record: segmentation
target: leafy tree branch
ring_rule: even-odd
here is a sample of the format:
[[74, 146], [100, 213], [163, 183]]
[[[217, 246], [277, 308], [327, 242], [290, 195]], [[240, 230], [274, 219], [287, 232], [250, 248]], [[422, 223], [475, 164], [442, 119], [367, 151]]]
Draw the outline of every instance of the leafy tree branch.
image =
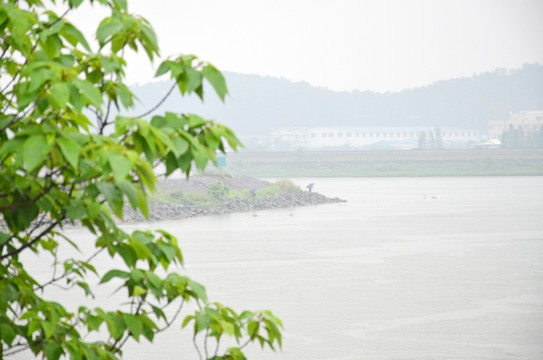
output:
[[[117, 359], [127, 341], [144, 338], [152, 342], [156, 335], [171, 327], [180, 317], [188, 302], [198, 309], [183, 316], [182, 327], [192, 333], [192, 340], [201, 339], [205, 347], [198, 355], [218, 359], [244, 359], [243, 348], [255, 342], [273, 349], [282, 344], [281, 323], [270, 311], [239, 313], [217, 302], [210, 302], [203, 285], [186, 276], [181, 266], [184, 259], [176, 238], [163, 230], [126, 232], [118, 223], [126, 204], [148, 217], [149, 194], [155, 190], [158, 181], [154, 169], [157, 164], [165, 165], [167, 176], [178, 170], [188, 177], [194, 169], [203, 170], [227, 145], [234, 150], [241, 144], [230, 128], [194, 114], [154, 113], [177, 88], [181, 95], [195, 94], [204, 100], [204, 81], [223, 101], [228, 92], [224, 78], [214, 66], [191, 55], [182, 55], [162, 61], [155, 76], [168, 76], [175, 82], [163, 99], [144, 114], [134, 117], [123, 115], [133, 106], [135, 97], [124, 81], [126, 65], [125, 51], [143, 52], [151, 60], [160, 57], [157, 38], [150, 24], [143, 18], [130, 14], [125, 0], [87, 0], [111, 12], [96, 28], [96, 43], [92, 44], [67, 18], [68, 13], [77, 9], [86, 0], [65, 0], [58, 3], [63, 10], [60, 15], [42, 1], [31, 0], [21, 1], [10, 0], [0, 3], [0, 72], [2, 79], [0, 94], [0, 318], [0, 358], [6, 358], [26, 351], [30, 355], [47, 359]], [[108, 283], [116, 285], [127, 301], [115, 311], [107, 311], [101, 307], [72, 309], [64, 302], [76, 290], [86, 298], [95, 298], [96, 288]], [[93, 239], [93, 249], [81, 256], [72, 255], [81, 242], [64, 229], [66, 223], [76, 224], [86, 229]], [[45, 279], [37, 277], [29, 261], [33, 253], [50, 258], [53, 263]], [[237, 345], [218, 355], [220, 340], [226, 337], [233, 338]], [[111, 269], [104, 273], [94, 265], [99, 255], [110, 260]], [[53, 286], [67, 293], [59, 302], [45, 290]], [[89, 276], [97, 276], [100, 282], [97, 286], [89, 281]], [[165, 308], [177, 306], [173, 315], [166, 315]], [[216, 344], [214, 355], [209, 352], [209, 344]], [[119, 115], [110, 118], [113, 105]], [[114, 129], [106, 135], [108, 125]]]

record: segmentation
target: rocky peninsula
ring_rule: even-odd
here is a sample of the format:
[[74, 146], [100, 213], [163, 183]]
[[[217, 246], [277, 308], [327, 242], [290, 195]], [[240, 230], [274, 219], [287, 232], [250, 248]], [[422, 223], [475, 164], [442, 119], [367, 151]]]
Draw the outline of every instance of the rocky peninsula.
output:
[[[289, 180], [282, 180], [272, 183], [247, 176], [239, 176], [218, 172], [197, 175], [188, 179], [166, 179], [161, 181], [159, 191], [153, 196], [149, 211], [149, 221], [172, 220], [179, 220], [199, 216], [218, 215], [241, 212], [248, 212], [266, 209], [284, 208], [342, 202], [346, 200], [331, 198], [315, 192], [304, 191]], [[128, 205], [124, 210], [123, 222], [140, 222], [145, 220], [141, 214], [134, 212]]]

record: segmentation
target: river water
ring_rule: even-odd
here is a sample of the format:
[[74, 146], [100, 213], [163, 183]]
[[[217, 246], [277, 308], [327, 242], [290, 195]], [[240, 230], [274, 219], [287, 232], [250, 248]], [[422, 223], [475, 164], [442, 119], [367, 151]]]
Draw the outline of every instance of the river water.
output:
[[[543, 177], [461, 177], [457, 178], [400, 178], [298, 179], [294, 181], [304, 187], [311, 182], [315, 183], [314, 191], [347, 199], [346, 203], [263, 211], [152, 224], [150, 228], [164, 228], [178, 237], [186, 260], [185, 269], [190, 276], [206, 285], [210, 299], [227, 304], [235, 309], [270, 309], [283, 320], [285, 327], [283, 351], [277, 353], [254, 346], [247, 349], [250, 359], [543, 359]], [[198, 359], [189, 334], [175, 326], [156, 338], [155, 344], [127, 344], [125, 359]]]

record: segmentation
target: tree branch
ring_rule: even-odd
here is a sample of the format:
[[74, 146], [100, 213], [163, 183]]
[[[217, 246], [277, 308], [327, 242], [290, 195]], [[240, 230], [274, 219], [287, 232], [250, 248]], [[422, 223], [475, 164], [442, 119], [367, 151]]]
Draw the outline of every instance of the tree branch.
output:
[[209, 333], [209, 329], [206, 329], [206, 330], [204, 338], [204, 349], [205, 359], [207, 360], [208, 358], [207, 341]]
[[170, 321], [166, 321], [166, 326], [163, 328], [156, 331], [155, 334], [163, 331], [170, 327], [173, 324], [180, 313], [184, 305], [184, 299], [182, 299], [179, 307], [174, 315]]
[[177, 84], [178, 83], [174, 82], [171, 87], [167, 93], [159, 102], [159, 103], [152, 108], [148, 111], [140, 115], [134, 117], [139, 118], [141, 118], [147, 115], [148, 115], [154, 111], [161, 105], [165, 102], [166, 99], [170, 96], [174, 89]]
[[195, 333], [193, 337], [193, 343], [196, 350], [198, 354], [199, 359], [202, 360], [202, 355], [199, 348], [198, 347], [197, 342], [196, 344], [196, 339], [197, 333]]
[[[82, 267], [83, 266], [79, 265], [78, 266], [71, 269], [71, 270], [56, 278], [54, 276], [52, 279], [45, 283], [34, 288], [34, 291], [38, 290], [42, 290], [47, 286], [52, 284], [66, 277], [71, 273], [72, 273], [77, 269], [81, 269]], [[102, 248], [97, 251], [86, 260], [85, 261], [87, 264], [91, 261], [103, 251], [107, 248], [104, 248], [106, 247]]]
[[9, 257], [12, 257], [20, 253], [27, 248], [32, 246], [37, 242], [46, 234], [51, 231], [54, 227], [58, 225], [59, 221], [57, 220], [53, 222], [45, 229], [33, 239], [19, 248], [0, 256], [0, 260], [2, 260]]

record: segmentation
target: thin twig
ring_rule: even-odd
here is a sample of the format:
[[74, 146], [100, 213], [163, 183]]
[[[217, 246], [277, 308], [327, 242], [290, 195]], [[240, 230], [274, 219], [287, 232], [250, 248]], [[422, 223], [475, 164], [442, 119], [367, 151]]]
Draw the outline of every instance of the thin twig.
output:
[[163, 328], [156, 331], [155, 333], [159, 333], [165, 330], [171, 326], [173, 324], [180, 313], [184, 305], [184, 300], [183, 298], [179, 307], [174, 315], [170, 321], [166, 321], [166, 326]]
[[[34, 291], [41, 289], [58, 281], [61, 280], [66, 277], [76, 269], [82, 268], [81, 264], [77, 267], [73, 267], [70, 271], [66, 272], [61, 276], [57, 278], [54, 278], [49, 281], [48, 282], [38, 286], [38, 287], [34, 288]], [[102, 248], [98, 250], [85, 261], [87, 264], [91, 261], [98, 255], [103, 251], [106, 249]]]
[[200, 360], [202, 360], [202, 355], [200, 351], [196, 342], [196, 338], [197, 334], [196, 332], [193, 337], [193, 343], [196, 350], [198, 354]]
[[205, 359], [207, 360], [208, 358], [207, 341], [209, 333], [209, 329], [206, 329], [204, 340], [204, 347]]
[[220, 342], [220, 338], [217, 338], [217, 342], [214, 354], [214, 357], [217, 357], [218, 355], [219, 348]]
[[109, 115], [110, 113], [110, 109], [112, 101], [110, 100], [109, 100], [106, 111], [106, 113], [103, 118], [104, 119], [104, 123], [103, 123], [101, 128], [100, 131], [101, 136], [103, 133], [103, 131], [107, 125], [112, 124], [112, 122], [108, 122]]
[[134, 117], [139, 118], [141, 118], [147, 115], [148, 115], [154, 111], [161, 105], [165, 102], [165, 101], [170, 95], [173, 91], [175, 87], [177, 84], [178, 83], [174, 82], [171, 87], [167, 93], [159, 102], [159, 103], [152, 108], [148, 111], [140, 115]]
[[0, 256], [0, 260], [2, 260], [9, 257], [12, 257], [18, 254], [27, 248], [32, 246], [38, 241], [46, 234], [51, 231], [54, 227], [58, 225], [58, 219], [45, 229], [33, 239], [19, 248]]
[[240, 350], [247, 346], [253, 339], [253, 337], [249, 337], [249, 338], [244, 344], [239, 347]]

